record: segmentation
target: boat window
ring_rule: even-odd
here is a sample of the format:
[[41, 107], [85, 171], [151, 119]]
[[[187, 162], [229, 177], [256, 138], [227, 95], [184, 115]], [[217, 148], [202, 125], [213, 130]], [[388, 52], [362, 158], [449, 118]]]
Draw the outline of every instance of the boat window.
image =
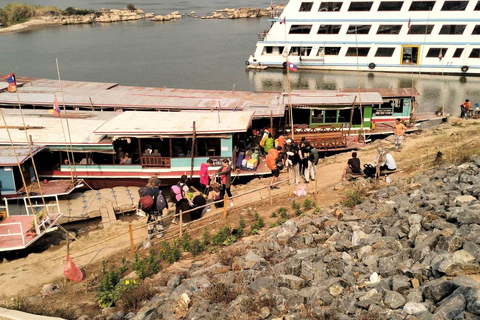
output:
[[372, 6], [373, 2], [352, 2], [349, 7], [348, 11], [370, 11], [370, 10]]
[[372, 25], [350, 25], [347, 31], [347, 34], [368, 34], [370, 30], [371, 26]]
[[292, 25], [290, 29], [289, 34], [309, 34], [311, 30], [312, 26], [313, 25]]
[[[340, 51], [341, 47], [325, 47], [324, 50], [324, 54], [327, 55], [338, 55]], [[317, 55], [320, 55], [320, 51], [319, 49], [319, 54]]]
[[474, 50], [473, 48], [469, 57], [470, 58], [480, 58], [480, 48], [475, 48]]
[[336, 123], [337, 121], [337, 110], [325, 110], [325, 123]]
[[296, 56], [309, 56], [312, 49], [312, 47], [291, 47], [290, 50], [289, 55]]
[[[362, 116], [363, 112], [360, 111], [360, 108], [356, 107], [355, 107], [352, 121], [352, 125], [361, 125], [362, 121]], [[364, 111], [363, 107], [362, 110], [363, 111]]]
[[375, 55], [377, 57], [391, 57], [393, 54], [395, 50], [395, 48], [378, 48]]
[[464, 50], [464, 48], [457, 48], [454, 53], [453, 56], [453, 58], [457, 58], [461, 57], [462, 54]]
[[443, 25], [440, 30], [439, 34], [460, 35], [463, 34], [464, 31], [466, 27], [466, 25]]
[[393, 112], [396, 113], [403, 113], [403, 109], [404, 101], [403, 99], [395, 99], [394, 106], [394, 108]]
[[320, 25], [317, 34], [338, 34], [341, 28], [341, 25]]
[[199, 138], [197, 139], [196, 140], [196, 157], [200, 157], [221, 156], [221, 139], [219, 138]]
[[273, 47], [271, 46], [266, 46], [265, 49], [265, 53], [268, 54], [272, 54], [273, 52]]
[[431, 34], [431, 33], [433, 29], [433, 25], [411, 25], [408, 34]]
[[409, 11], [432, 11], [433, 8], [435, 4], [435, 1], [413, 1], [410, 7]]
[[426, 57], [433, 58], [440, 58], [438, 59], [445, 57], [446, 51], [447, 53], [447, 48], [430, 48], [428, 52], [427, 53]]
[[[170, 143], [169, 139], [165, 139], [143, 138], [140, 141], [140, 148], [142, 156], [154, 155], [160, 157], [170, 157]], [[133, 159], [135, 164], [135, 153], [139, 153], [138, 149], [136, 152], [133, 152]], [[132, 140], [133, 145], [134, 140]], [[125, 149], [122, 150], [125, 151]]]
[[480, 11], [480, 1], [478, 1], [474, 9], [474, 11]]
[[476, 35], [480, 34], [480, 25], [476, 25], [473, 30], [472, 35]]
[[338, 117], [338, 123], [349, 123], [350, 121], [351, 109], [341, 109], [343, 110], [339, 110]]
[[321, 2], [319, 9], [319, 11], [330, 11], [328, 12], [336, 11], [340, 11], [342, 6], [342, 2]]
[[403, 1], [382, 1], [380, 4], [378, 11], [400, 11], [403, 5]]
[[445, 2], [442, 7], [441, 11], [464, 11], [466, 8], [468, 4], [468, 1], [445, 1]]
[[280, 55], [283, 53], [284, 47], [270, 46], [265, 46], [264, 50], [263, 55]]
[[[367, 56], [369, 52], [370, 48], [368, 47], [358, 47], [358, 56]], [[347, 51], [346, 56], [357, 56], [357, 48], [355, 47], [349, 47]]]
[[302, 2], [300, 6], [300, 7], [299, 11], [302, 12], [307, 12], [311, 11], [313, 4], [313, 2]]
[[377, 34], [399, 34], [401, 30], [402, 26], [403, 25], [380, 25], [377, 31]]

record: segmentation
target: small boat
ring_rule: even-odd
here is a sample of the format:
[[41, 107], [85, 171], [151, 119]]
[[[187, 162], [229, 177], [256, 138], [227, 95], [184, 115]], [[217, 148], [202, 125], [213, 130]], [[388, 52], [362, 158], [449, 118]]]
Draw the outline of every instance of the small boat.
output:
[[264, 70], [268, 68], [269, 67], [259, 64], [249, 64], [248, 66], [247, 64], [247, 69], [254, 70]]

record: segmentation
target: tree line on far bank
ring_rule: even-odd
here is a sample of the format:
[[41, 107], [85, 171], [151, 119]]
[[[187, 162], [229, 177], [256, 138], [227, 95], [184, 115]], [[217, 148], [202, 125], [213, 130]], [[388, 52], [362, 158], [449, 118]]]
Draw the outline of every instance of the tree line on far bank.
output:
[[[53, 16], [61, 15], [65, 16], [78, 15], [85, 15], [95, 13], [95, 10], [89, 9], [80, 9], [72, 7], [68, 7], [64, 11], [55, 6], [30, 5], [21, 3], [10, 3], [0, 9], [0, 27], [5, 27], [24, 22], [31, 18], [50, 15]], [[126, 8], [127, 9], [132, 11], [136, 10], [135, 6], [129, 3]]]

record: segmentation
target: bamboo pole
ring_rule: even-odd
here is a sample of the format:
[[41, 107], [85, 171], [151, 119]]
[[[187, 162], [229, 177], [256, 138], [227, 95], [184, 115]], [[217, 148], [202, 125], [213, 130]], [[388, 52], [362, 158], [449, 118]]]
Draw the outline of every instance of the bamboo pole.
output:
[[226, 225], [227, 219], [227, 210], [228, 198], [227, 194], [224, 195], [223, 210], [223, 216], [224, 222]]
[[129, 223], [129, 229], [128, 233], [129, 231], [130, 241], [130, 251], [131, 255], [134, 255], [135, 251], [134, 243], [133, 230], [132, 225], [133, 224]]
[[183, 211], [180, 211], [179, 222], [180, 220], [179, 225], [179, 234], [181, 238], [183, 234]]
[[197, 122], [193, 121], [193, 133], [192, 140], [191, 157], [191, 166], [190, 179], [194, 178], [193, 177], [194, 161], [195, 146], [196, 140], [196, 123]]
[[314, 189], [315, 187], [314, 192], [315, 202], [317, 205], [318, 201], [318, 191], [317, 187], [318, 175], [316, 174], [315, 176]]

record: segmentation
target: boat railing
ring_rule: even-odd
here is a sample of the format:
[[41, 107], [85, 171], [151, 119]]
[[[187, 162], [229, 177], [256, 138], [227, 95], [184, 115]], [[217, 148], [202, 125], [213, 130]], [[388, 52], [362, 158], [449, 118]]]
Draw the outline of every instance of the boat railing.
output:
[[171, 160], [169, 157], [165, 157], [157, 156], [152, 154], [150, 155], [141, 157], [141, 165], [145, 167], [159, 167], [170, 168], [171, 164]]
[[283, 13], [283, 9], [274, 9], [269, 12], [269, 18], [271, 19], [275, 19], [279, 18], [282, 13]]
[[2, 223], [1, 226], [3, 228], [7, 226], [16, 226], [18, 225], [20, 232], [18, 233], [15, 232], [15, 233], [10, 232], [10, 228], [7, 227], [7, 232], [5, 233], [0, 232], [0, 237], [14, 237], [19, 236], [22, 238], [22, 242], [24, 246], [25, 244], [25, 236], [24, 236], [22, 224], [19, 222], [14, 222], [10, 223]]

